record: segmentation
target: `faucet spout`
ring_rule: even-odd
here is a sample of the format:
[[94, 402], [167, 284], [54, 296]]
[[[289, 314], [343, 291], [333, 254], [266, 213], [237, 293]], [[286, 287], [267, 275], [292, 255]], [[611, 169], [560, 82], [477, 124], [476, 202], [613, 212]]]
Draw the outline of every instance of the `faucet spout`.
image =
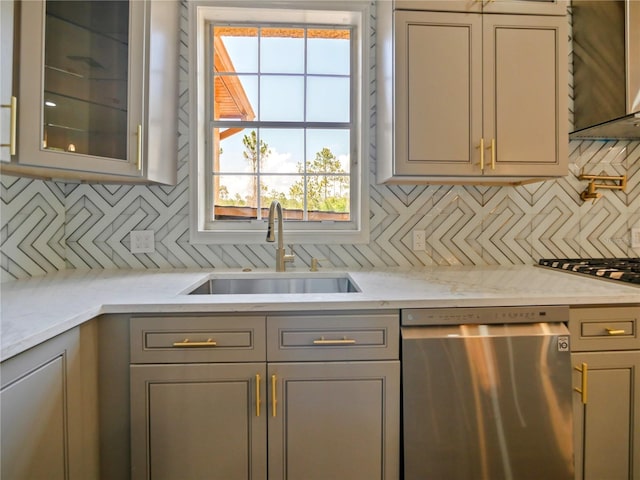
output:
[[279, 201], [275, 200], [271, 204], [269, 210], [267, 235], [265, 240], [268, 242], [275, 242], [275, 237], [274, 230], [275, 216], [277, 215], [278, 218], [277, 231], [278, 242], [276, 252], [276, 272], [284, 272], [286, 269], [286, 263], [294, 261], [294, 254], [287, 255], [284, 248], [283, 229], [283, 218], [282, 207]]

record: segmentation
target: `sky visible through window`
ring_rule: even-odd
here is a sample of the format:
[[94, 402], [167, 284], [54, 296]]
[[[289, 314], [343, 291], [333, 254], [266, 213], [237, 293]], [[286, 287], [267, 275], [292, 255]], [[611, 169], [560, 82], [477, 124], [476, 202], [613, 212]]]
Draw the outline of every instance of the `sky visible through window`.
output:
[[[213, 163], [215, 210], [222, 206], [255, 208], [259, 201], [261, 208], [267, 208], [272, 199], [279, 199], [286, 209], [303, 211], [307, 207], [301, 219], [312, 220], [311, 211], [348, 213], [335, 219], [349, 219], [351, 116], [350, 106], [351, 86], [351, 58], [350, 31], [346, 29], [282, 27], [271, 27], [239, 26], [213, 26], [214, 48]], [[235, 214], [214, 212], [216, 219]], [[237, 127], [237, 121], [252, 122], [250, 126]]]

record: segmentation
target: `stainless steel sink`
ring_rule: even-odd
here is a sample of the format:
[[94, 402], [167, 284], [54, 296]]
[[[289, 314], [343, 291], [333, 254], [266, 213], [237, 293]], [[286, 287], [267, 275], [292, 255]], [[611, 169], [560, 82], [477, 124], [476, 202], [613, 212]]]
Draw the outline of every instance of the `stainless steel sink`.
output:
[[188, 294], [202, 294], [206, 295], [217, 294], [229, 295], [248, 294], [304, 294], [327, 293], [352, 293], [361, 291], [357, 285], [347, 275], [331, 276], [307, 276], [303, 277], [297, 276], [284, 276], [278, 275], [267, 277], [237, 277], [231, 278], [227, 277], [210, 279], [193, 290]]

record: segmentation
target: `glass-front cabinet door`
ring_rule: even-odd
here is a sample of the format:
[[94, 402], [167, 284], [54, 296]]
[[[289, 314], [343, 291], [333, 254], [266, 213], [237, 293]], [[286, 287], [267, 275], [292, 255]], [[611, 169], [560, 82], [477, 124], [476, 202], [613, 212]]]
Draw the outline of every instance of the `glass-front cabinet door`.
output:
[[145, 1], [22, 1], [20, 61], [19, 164], [67, 170], [136, 177], [143, 176], [144, 134], [143, 128], [144, 78]]
[[13, 54], [14, 36], [14, 20], [15, 2], [11, 0], [1, 0], [0, 5], [0, 127], [0, 162], [10, 162], [16, 151], [15, 125], [16, 119], [17, 100], [13, 91], [13, 68], [14, 58]]
[[46, 1], [45, 27], [42, 143], [42, 149], [111, 158], [122, 161], [127, 161], [128, 125], [127, 115], [129, 110], [128, 94], [129, 24], [129, 1], [119, 1], [80, 3], [63, 1]]

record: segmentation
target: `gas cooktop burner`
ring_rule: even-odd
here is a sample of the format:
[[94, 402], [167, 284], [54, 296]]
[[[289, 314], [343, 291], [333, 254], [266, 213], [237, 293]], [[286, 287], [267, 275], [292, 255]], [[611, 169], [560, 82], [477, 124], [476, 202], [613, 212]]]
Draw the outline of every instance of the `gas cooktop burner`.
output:
[[640, 257], [636, 258], [614, 258], [592, 259], [539, 259], [539, 265], [579, 273], [640, 285]]

